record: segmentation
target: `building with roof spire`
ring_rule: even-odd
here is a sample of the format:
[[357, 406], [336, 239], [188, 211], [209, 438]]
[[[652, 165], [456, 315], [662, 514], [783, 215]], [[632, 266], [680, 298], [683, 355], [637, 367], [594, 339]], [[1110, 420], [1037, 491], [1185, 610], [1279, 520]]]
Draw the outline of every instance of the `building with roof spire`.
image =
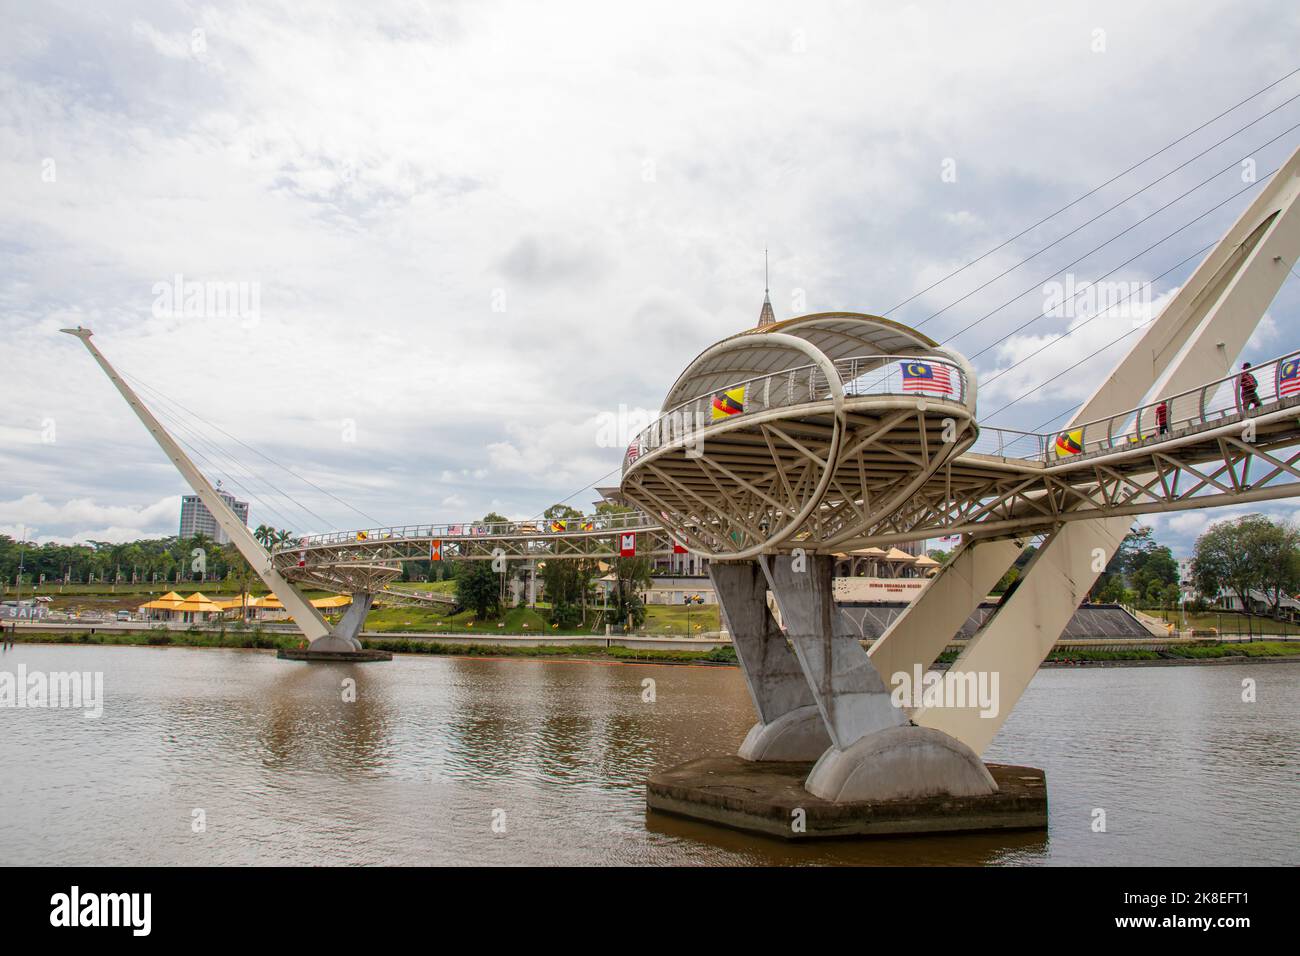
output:
[[772, 325], [776, 323], [774, 312], [770, 300], [770, 291], [768, 287], [768, 276], [767, 251], [765, 248], [765, 295], [757, 327], [761, 328]]

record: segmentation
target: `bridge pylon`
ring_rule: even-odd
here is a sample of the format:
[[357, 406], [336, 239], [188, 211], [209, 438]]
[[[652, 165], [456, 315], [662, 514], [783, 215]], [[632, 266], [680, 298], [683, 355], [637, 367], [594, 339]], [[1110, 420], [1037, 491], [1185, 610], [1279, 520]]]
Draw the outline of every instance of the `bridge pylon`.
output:
[[317, 661], [340, 660], [355, 662], [392, 659], [390, 652], [363, 649], [358, 637], [373, 597], [369, 591], [354, 592], [352, 604], [339, 623], [331, 627], [319, 611], [276, 567], [269, 552], [264, 549], [175, 440], [91, 341], [92, 330], [79, 328], [61, 330], [81, 341], [118, 391], [251, 567], [280, 601], [309, 642], [306, 649], [280, 652], [282, 658]]

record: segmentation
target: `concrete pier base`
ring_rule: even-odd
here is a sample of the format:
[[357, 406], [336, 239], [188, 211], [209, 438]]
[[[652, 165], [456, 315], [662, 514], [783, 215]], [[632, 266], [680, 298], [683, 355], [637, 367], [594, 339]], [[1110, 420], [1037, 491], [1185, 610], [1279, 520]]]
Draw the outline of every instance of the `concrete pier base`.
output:
[[862, 737], [845, 749], [828, 749], [815, 764], [804, 785], [810, 793], [836, 803], [885, 801], [932, 795], [966, 797], [993, 794], [997, 789], [996, 782], [975, 753], [959, 740], [932, 729], [907, 725], [888, 728]]
[[391, 661], [392, 653], [388, 651], [364, 649], [358, 636], [373, 604], [373, 594], [369, 592], [353, 592], [352, 603], [340, 621], [327, 634], [312, 640], [305, 649], [282, 650], [276, 655], [280, 659], [314, 662], [326, 662], [335, 661], [356, 663], [360, 662]]
[[770, 723], [756, 723], [743, 742], [738, 753], [741, 758], [749, 761], [786, 760], [817, 760], [832, 744], [819, 710], [815, 705], [806, 705], [787, 712]]
[[735, 755], [694, 760], [651, 776], [647, 782], [647, 806], [649, 810], [791, 840], [1007, 830], [1044, 829], [1047, 824], [1047, 796], [1044, 771], [1035, 768], [995, 764], [984, 765], [997, 787], [996, 792], [963, 796], [942, 795], [882, 800], [832, 802], [810, 794], [803, 786], [814, 765], [804, 761], [747, 761]]

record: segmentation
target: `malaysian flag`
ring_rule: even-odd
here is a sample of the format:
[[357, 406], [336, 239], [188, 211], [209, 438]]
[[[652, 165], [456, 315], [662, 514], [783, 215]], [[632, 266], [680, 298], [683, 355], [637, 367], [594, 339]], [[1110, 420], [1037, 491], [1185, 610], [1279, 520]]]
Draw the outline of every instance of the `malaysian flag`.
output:
[[448, 535], [456, 536], [460, 536], [464, 533], [462, 525], [457, 524], [455, 525], [449, 525], [447, 531]]
[[628, 448], [626, 454], [626, 460], [629, 462], [635, 461], [639, 455], [639, 443], [634, 441]]
[[901, 363], [902, 375], [902, 387], [905, 392], [916, 391], [924, 391], [950, 395], [954, 392], [948, 368], [940, 365], [914, 361]]
[[1280, 363], [1278, 371], [1278, 392], [1280, 397], [1288, 397], [1300, 394], [1300, 359], [1290, 358]]

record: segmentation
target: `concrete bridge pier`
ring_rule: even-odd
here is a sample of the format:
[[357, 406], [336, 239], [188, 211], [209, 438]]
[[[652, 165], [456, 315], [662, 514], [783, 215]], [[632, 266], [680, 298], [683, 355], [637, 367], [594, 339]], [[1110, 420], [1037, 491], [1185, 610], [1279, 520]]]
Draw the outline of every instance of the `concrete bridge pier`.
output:
[[791, 641], [832, 743], [818, 758], [804, 785], [809, 793], [831, 802], [883, 801], [941, 795], [964, 797], [992, 795], [999, 788], [975, 751], [945, 733], [913, 725], [902, 708], [894, 706], [889, 688], [834, 605], [832, 585], [834, 559], [828, 555], [780, 555], [768, 559], [769, 582]]
[[317, 662], [334, 661], [352, 663], [391, 660], [392, 654], [388, 651], [363, 648], [359, 636], [367, 616], [374, 604], [374, 593], [370, 591], [353, 591], [352, 602], [338, 623], [332, 626], [327, 633], [312, 640], [305, 649], [281, 650], [277, 655], [283, 659]]
[[[820, 555], [777, 555], [749, 561], [712, 561], [711, 574], [759, 718], [735, 757], [701, 758], [653, 775], [647, 782], [647, 807], [657, 811], [789, 839], [1043, 828], [1048, 820], [1044, 774], [1035, 768], [984, 764], [970, 747], [938, 728], [917, 726], [892, 699], [891, 691], [832, 600], [833, 558]], [[784, 634], [766, 603], [769, 588], [779, 609]]]
[[358, 636], [373, 605], [374, 597], [372, 591], [352, 592], [352, 602], [338, 623], [332, 626], [328, 634], [310, 642], [308, 650], [316, 653], [361, 652], [363, 649]]
[[730, 562], [711, 562], [710, 575], [759, 719], [737, 752], [742, 759], [750, 761], [816, 761], [831, 743], [816, 700], [799, 663], [767, 604], [768, 579], [759, 563], [755, 559]]

